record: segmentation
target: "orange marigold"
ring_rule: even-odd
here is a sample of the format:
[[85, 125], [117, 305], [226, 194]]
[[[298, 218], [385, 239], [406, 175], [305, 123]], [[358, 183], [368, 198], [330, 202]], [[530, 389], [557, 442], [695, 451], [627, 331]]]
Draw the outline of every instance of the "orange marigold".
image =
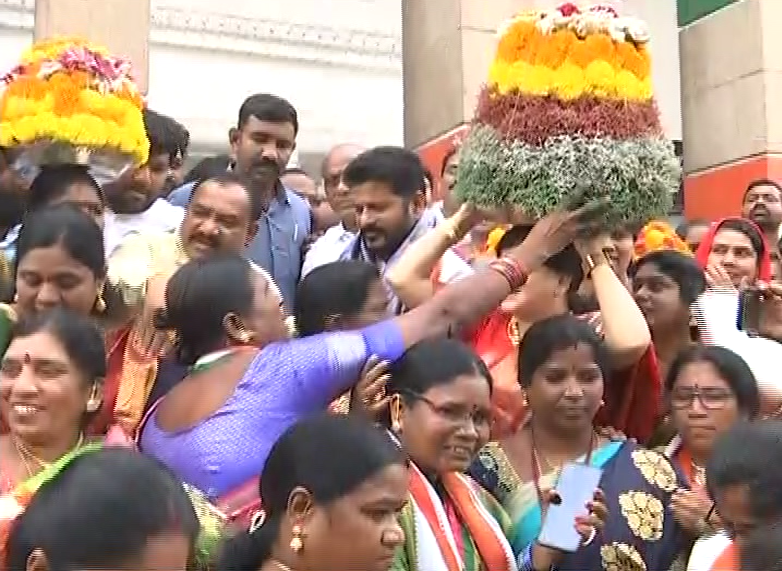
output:
[[644, 49], [637, 49], [636, 46], [628, 42], [621, 42], [616, 47], [617, 58], [620, 66], [629, 71], [642, 80], [647, 78], [651, 71], [651, 61], [648, 52]]
[[591, 53], [590, 63], [596, 60], [601, 60], [607, 62], [613, 67], [617, 67], [615, 43], [609, 35], [600, 33], [602, 34], [593, 34], [586, 37], [584, 41], [586, 50]]
[[533, 22], [525, 21], [517, 21], [504, 33], [499, 42], [496, 53], [496, 58], [512, 63], [520, 60], [533, 62], [539, 45], [541, 43], [542, 37]]
[[576, 35], [570, 30], [564, 29], [551, 34], [546, 41], [542, 42], [537, 52], [535, 64], [540, 65], [544, 65], [552, 69], [557, 69], [564, 63], [567, 57], [573, 43], [577, 41]]

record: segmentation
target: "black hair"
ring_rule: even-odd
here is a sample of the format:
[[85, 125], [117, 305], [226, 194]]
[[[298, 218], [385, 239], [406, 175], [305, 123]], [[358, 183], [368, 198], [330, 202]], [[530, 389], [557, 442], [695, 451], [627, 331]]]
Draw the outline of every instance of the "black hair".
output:
[[764, 238], [758, 229], [755, 224], [745, 219], [739, 218], [729, 218], [721, 223], [717, 229], [715, 235], [721, 230], [727, 229], [742, 233], [748, 237], [750, 241], [759, 263], [766, 250], [766, 246]]
[[683, 304], [690, 305], [706, 290], [706, 283], [704, 271], [692, 257], [674, 250], [658, 250], [645, 255], [629, 267], [629, 276], [632, 280], [642, 267], [649, 264], [654, 265], [660, 272], [676, 283], [679, 289], [679, 297]]
[[250, 221], [256, 221], [261, 217], [264, 211], [264, 205], [263, 200], [260, 194], [253, 191], [251, 185], [245, 176], [233, 171], [224, 171], [204, 179], [196, 183], [193, 189], [190, 200], [192, 200], [198, 191], [204, 184], [209, 183], [216, 184], [223, 187], [232, 186], [238, 186], [244, 191], [247, 196], [250, 210]]
[[71, 257], [85, 266], [98, 278], [105, 278], [107, 269], [105, 258], [102, 231], [92, 218], [71, 204], [56, 204], [33, 211], [26, 216], [18, 238], [15, 262], [17, 269], [20, 262], [30, 251], [41, 248], [47, 248], [60, 244]]
[[756, 379], [752, 371], [742, 357], [729, 349], [718, 346], [711, 346], [695, 345], [679, 353], [672, 363], [665, 381], [666, 390], [670, 393], [673, 389], [675, 383], [682, 371], [687, 365], [704, 362], [711, 364], [717, 372], [720, 378], [724, 380], [736, 398], [739, 410], [750, 420], [755, 419], [760, 413], [760, 395]]
[[207, 157], [198, 162], [193, 168], [188, 171], [183, 180], [183, 184], [198, 183], [206, 179], [226, 172], [231, 164], [231, 160], [229, 155], [215, 155], [217, 156]]
[[216, 349], [225, 337], [224, 319], [227, 314], [247, 315], [252, 309], [254, 298], [253, 277], [258, 275], [245, 258], [237, 254], [216, 254], [206, 258], [190, 260], [176, 271], [167, 283], [165, 293], [165, 309], [159, 310], [155, 317], [155, 324], [158, 329], [173, 330], [177, 334], [176, 351], [177, 360], [184, 365], [192, 365], [202, 356]]
[[686, 241], [687, 235], [691, 229], [697, 227], [702, 226], [707, 227], [711, 224], [708, 220], [699, 218], [688, 221], [686, 220], [682, 222], [677, 226], [675, 231], [679, 238]]
[[740, 553], [741, 571], [782, 571], [782, 522], [776, 521], [757, 527], [751, 531], [742, 543]]
[[[579, 253], [573, 244], [569, 244], [564, 249], [550, 257], [544, 262], [544, 266], [559, 276], [570, 280], [568, 294], [571, 295], [578, 290], [584, 277], [582, 259]], [[496, 254], [499, 258], [508, 250], [518, 246], [526, 240], [534, 225], [528, 224], [519, 224], [512, 227], [505, 232], [495, 247]]]
[[708, 490], [713, 501], [717, 498], [717, 492], [727, 487], [741, 485], [746, 486], [750, 512], [754, 518], [763, 520], [778, 519], [782, 514], [782, 420], [761, 420], [752, 422], [738, 422], [717, 438], [707, 464], [706, 479]]
[[71, 164], [61, 164], [63, 165], [44, 166], [33, 180], [28, 191], [26, 208], [28, 213], [50, 205], [64, 196], [73, 185], [81, 183], [93, 187], [102, 204], [105, 204], [105, 197], [103, 191], [90, 174], [87, 166]]
[[763, 178], [757, 179], [749, 183], [745, 191], [742, 201], [746, 200], [746, 196], [754, 189], [761, 186], [770, 186], [776, 189], [781, 196], [782, 194], [782, 186], [777, 182], [767, 178]]
[[440, 167], [440, 176], [444, 175], [448, 164], [449, 160], [460, 151], [460, 145], [454, 145], [446, 152], [442, 159]]
[[149, 540], [167, 532], [183, 532], [194, 545], [199, 529], [199, 523], [192, 505], [182, 486], [173, 475], [153, 458], [128, 449], [108, 448], [97, 451], [86, 452], [72, 461], [56, 476], [42, 485], [12, 527], [7, 542], [7, 571], [26, 571], [29, 556], [38, 548], [45, 554], [50, 570], [78, 569], [122, 569], [134, 565]]
[[[389, 369], [390, 379], [386, 388], [387, 394], [399, 394], [403, 401], [410, 404], [434, 387], [449, 384], [459, 376], [476, 374], [485, 379], [491, 392], [494, 383], [489, 369], [472, 348], [458, 340], [442, 337], [421, 340], [408, 349], [401, 358], [391, 364]], [[390, 426], [390, 415], [387, 411], [381, 421], [386, 427]]]
[[142, 112], [146, 134], [150, 144], [150, 156], [164, 154], [168, 156], [170, 167], [177, 156], [182, 157], [186, 155], [189, 142], [189, 134], [185, 127], [172, 118], [156, 112], [145, 107]]
[[299, 125], [297, 111], [287, 100], [278, 96], [270, 94], [254, 94], [245, 99], [239, 110], [237, 126], [242, 129], [252, 116], [261, 121], [265, 121], [273, 123], [290, 123], [294, 129], [294, 134], [298, 133]]
[[371, 286], [380, 280], [380, 275], [375, 265], [360, 260], [344, 260], [323, 265], [314, 269], [302, 279], [297, 288], [294, 316], [298, 334], [303, 338], [326, 331], [328, 318], [335, 315], [350, 317], [359, 314], [367, 300]]
[[48, 332], [62, 345], [69, 358], [89, 382], [102, 381], [107, 373], [106, 355], [104, 342], [101, 332], [90, 318], [81, 315], [63, 307], [56, 307], [46, 311], [23, 315], [11, 330], [11, 340], [30, 336], [42, 332]]
[[412, 200], [422, 190], [425, 173], [424, 167], [418, 155], [412, 151], [400, 147], [390, 146], [378, 146], [362, 153], [350, 162], [343, 173], [343, 180], [348, 187], [352, 187], [369, 182], [375, 182], [387, 184], [391, 189], [393, 193], [408, 201]]
[[550, 317], [536, 322], [527, 330], [520, 343], [518, 354], [518, 381], [522, 387], [529, 387], [536, 371], [558, 351], [575, 347], [580, 344], [588, 345], [592, 350], [594, 357], [594, 361], [600, 369], [604, 380], [609, 380], [611, 373], [611, 366], [610, 355], [604, 343], [591, 324], [584, 320], [567, 314]]
[[243, 571], [259, 569], [270, 556], [272, 548], [278, 537], [281, 523], [286, 513], [291, 492], [298, 487], [306, 489], [311, 495], [316, 506], [325, 506], [349, 494], [369, 479], [391, 465], [406, 465], [404, 454], [383, 431], [358, 418], [342, 415], [323, 414], [303, 420], [288, 429], [272, 447], [260, 478], [260, 492], [266, 516], [264, 523], [252, 532], [242, 532], [230, 539], [223, 549], [218, 567], [223, 571]]

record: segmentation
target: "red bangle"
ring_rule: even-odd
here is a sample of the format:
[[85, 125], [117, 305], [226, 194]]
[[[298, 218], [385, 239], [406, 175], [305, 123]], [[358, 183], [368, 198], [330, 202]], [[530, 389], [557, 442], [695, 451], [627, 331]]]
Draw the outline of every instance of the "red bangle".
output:
[[493, 261], [489, 264], [489, 268], [503, 276], [508, 283], [511, 291], [515, 291], [521, 287], [527, 282], [528, 274], [524, 270], [517, 260], [508, 257], [504, 257]]

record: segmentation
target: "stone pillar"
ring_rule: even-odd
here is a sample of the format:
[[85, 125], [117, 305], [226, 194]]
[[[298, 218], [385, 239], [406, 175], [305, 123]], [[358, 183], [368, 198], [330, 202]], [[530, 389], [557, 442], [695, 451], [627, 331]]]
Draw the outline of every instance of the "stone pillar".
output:
[[406, 147], [418, 149], [432, 172], [437, 178], [441, 160], [452, 144], [452, 133], [462, 131], [457, 128], [471, 119], [480, 87], [484, 83], [496, 46], [496, 31], [503, 21], [519, 11], [537, 5], [534, 0], [402, 0], [404, 108], [404, 138]]
[[782, 182], [782, 107], [778, 104], [782, 97], [782, 39], [776, 24], [782, 20], [782, 3], [778, 0], [678, 0], [679, 13], [683, 131], [685, 180], [684, 192], [685, 212], [688, 217], [714, 218], [738, 214], [746, 187], [754, 179], [767, 178]]
[[35, 5], [35, 41], [57, 36], [82, 36], [91, 41], [104, 45], [115, 55], [129, 58], [133, 64], [135, 78], [142, 92], [146, 93], [148, 86], [148, 65], [150, 17], [150, 0], [36, 0]]

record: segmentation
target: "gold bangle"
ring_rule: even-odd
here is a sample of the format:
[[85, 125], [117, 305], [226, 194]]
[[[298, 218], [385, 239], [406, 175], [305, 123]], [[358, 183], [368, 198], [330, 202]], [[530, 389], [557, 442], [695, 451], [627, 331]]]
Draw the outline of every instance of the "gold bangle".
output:
[[596, 261], [592, 254], [587, 254], [584, 258], [587, 268], [587, 277], [591, 276], [592, 273], [596, 267], [603, 264], [607, 264], [608, 260], [604, 253], [601, 253]]

